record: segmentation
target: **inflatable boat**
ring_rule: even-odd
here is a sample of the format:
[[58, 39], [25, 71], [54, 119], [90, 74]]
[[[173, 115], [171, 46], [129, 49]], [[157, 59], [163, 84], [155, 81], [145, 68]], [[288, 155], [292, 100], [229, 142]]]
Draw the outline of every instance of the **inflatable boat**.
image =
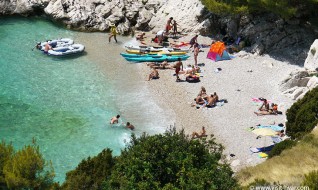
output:
[[180, 60], [185, 60], [189, 58], [191, 56], [185, 55], [176, 56], [160, 55], [149, 55], [147, 56], [131, 57], [126, 57], [124, 58], [128, 61], [135, 62], [162, 62], [166, 60], [169, 62], [177, 61], [180, 57], [182, 59]]
[[53, 49], [48, 51], [47, 54], [49, 55], [58, 56], [62, 56], [74, 54], [78, 54], [83, 52], [85, 48], [85, 46], [81, 44], [71, 44], [73, 45], [69, 45], [64, 47], [59, 47], [53, 48]]
[[50, 40], [46, 42], [41, 42], [37, 43], [36, 47], [38, 47], [36, 48], [42, 51], [44, 51], [45, 47], [45, 46], [48, 42], [51, 47], [52, 48], [63, 47], [68, 46], [74, 44], [74, 41], [72, 39], [68, 38], [62, 38], [60, 39]]

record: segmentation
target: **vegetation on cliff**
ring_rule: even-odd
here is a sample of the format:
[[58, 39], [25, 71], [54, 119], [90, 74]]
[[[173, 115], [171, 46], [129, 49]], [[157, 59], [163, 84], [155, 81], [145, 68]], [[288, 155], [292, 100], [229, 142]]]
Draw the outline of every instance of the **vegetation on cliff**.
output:
[[300, 17], [308, 19], [316, 17], [318, 13], [316, 11], [318, 4], [318, 0], [305, 0], [301, 1], [295, 0], [278, 0], [280, 1], [274, 0], [201, 0], [204, 5], [211, 11], [217, 14], [236, 14], [259, 13], [264, 13], [266, 12], [273, 13], [282, 17], [283, 18]]
[[53, 180], [55, 175], [54, 174], [53, 168], [51, 163], [45, 161], [42, 155], [39, 150], [39, 148], [34, 142], [32, 145], [28, 145], [22, 148], [21, 150], [15, 151], [12, 145], [2, 142], [0, 145], [0, 189], [47, 189], [54, 186]]

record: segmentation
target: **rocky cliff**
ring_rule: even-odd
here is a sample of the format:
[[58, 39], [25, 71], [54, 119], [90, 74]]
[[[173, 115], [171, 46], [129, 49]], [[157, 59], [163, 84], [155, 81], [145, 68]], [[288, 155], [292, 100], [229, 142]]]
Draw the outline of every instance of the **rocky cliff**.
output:
[[302, 65], [306, 57], [308, 49], [314, 40], [318, 35], [298, 19], [286, 21], [272, 15], [244, 16], [228, 17], [222, 18], [206, 10], [199, 0], [2, 0], [0, 3], [0, 15], [11, 15], [15, 14], [27, 16], [34, 15], [45, 15], [51, 19], [65, 24], [65, 26], [72, 29], [90, 31], [109, 31], [109, 23], [115, 23], [120, 33], [125, 34], [131, 33], [132, 29], [145, 30], [156, 30], [164, 29], [166, 21], [169, 17], [173, 17], [178, 22], [180, 31], [190, 33], [197, 33], [214, 37], [218, 37], [221, 30], [222, 29], [234, 37], [242, 36], [251, 42], [251, 47], [247, 49], [254, 53], [259, 54], [268, 53], [279, 58], [286, 59], [293, 63]]

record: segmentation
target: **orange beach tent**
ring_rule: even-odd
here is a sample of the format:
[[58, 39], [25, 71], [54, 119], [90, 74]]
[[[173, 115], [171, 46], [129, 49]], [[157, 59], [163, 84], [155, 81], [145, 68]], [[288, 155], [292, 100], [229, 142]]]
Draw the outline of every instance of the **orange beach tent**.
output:
[[207, 55], [207, 59], [208, 58], [214, 61], [228, 60], [231, 59], [230, 56], [226, 50], [225, 44], [222, 42], [218, 41], [212, 44], [211, 43], [210, 49]]

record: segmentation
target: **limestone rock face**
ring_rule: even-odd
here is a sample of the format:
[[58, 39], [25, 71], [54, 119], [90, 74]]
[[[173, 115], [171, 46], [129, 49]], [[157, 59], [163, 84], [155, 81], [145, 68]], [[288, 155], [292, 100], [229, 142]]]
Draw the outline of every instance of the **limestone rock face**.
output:
[[316, 70], [318, 67], [318, 40], [317, 38], [311, 46], [304, 64], [304, 67], [309, 70]]
[[158, 0], [18, 0], [7, 0], [3, 1], [0, 1], [0, 15], [6, 15], [15, 14], [28, 15], [44, 13], [49, 17], [63, 23], [69, 28], [88, 31], [108, 31], [110, 22], [118, 25], [118, 29], [122, 34], [126, 34], [130, 32], [132, 27], [141, 30], [160, 30], [165, 28], [165, 25], [169, 17], [173, 17], [178, 21], [179, 27], [179, 31], [194, 31], [199, 32], [202, 28], [210, 27], [209, 22], [205, 21], [204, 19], [198, 20], [204, 7], [199, 0], [168, 0], [164, 1]]
[[[150, 28], [156, 31], [158, 31], [164, 29], [167, 21], [170, 17], [172, 17], [177, 21], [179, 30], [182, 29], [182, 31], [190, 32], [199, 33], [203, 26], [205, 21], [200, 22], [200, 17], [202, 17], [202, 12], [204, 9], [204, 7], [200, 1], [196, 0], [166, 0], [161, 7], [157, 10], [155, 15], [152, 18], [149, 23]], [[210, 27], [209, 24], [208, 27]]]
[[[274, 15], [270, 14], [254, 16], [253, 15], [220, 17], [206, 10], [200, 0], [0, 0], [0, 15], [9, 15], [16, 14], [25, 15], [44, 14], [48, 17], [64, 24], [69, 28], [88, 31], [108, 31], [110, 22], [116, 24], [121, 34], [127, 34], [131, 32], [135, 29], [156, 32], [165, 28], [168, 18], [172, 17], [178, 22], [178, 32], [195, 33], [210, 36], [217, 39], [223, 39], [221, 34], [226, 33], [235, 38], [241, 36], [249, 41], [250, 46], [244, 49], [257, 55], [267, 53], [278, 58], [286, 59], [295, 64], [302, 65], [307, 55], [306, 53], [309, 47], [315, 39], [315, 34], [309, 29], [300, 25], [301, 22], [295, 18], [292, 20], [283, 20]], [[317, 63], [317, 54], [314, 54], [309, 62], [313, 62]]]
[[317, 72], [315, 73], [306, 70], [302, 70], [300, 71], [296, 71], [290, 74], [286, 79], [282, 81], [280, 85], [280, 90], [283, 91], [283, 95], [284, 94], [295, 100], [297, 100], [303, 98], [306, 93], [314, 88], [318, 86], [318, 77], [314, 76], [309, 76], [312, 74], [318, 74]]

